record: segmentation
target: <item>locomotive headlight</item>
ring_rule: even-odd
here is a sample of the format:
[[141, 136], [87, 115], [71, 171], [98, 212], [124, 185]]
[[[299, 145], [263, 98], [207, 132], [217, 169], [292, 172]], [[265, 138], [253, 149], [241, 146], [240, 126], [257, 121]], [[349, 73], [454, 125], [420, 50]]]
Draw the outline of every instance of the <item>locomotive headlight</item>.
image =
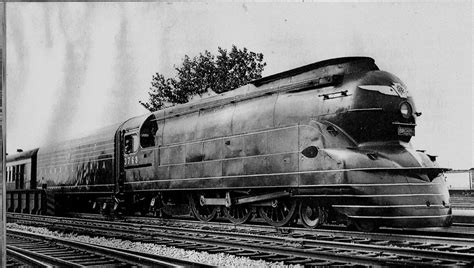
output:
[[401, 113], [404, 118], [409, 118], [412, 114], [412, 109], [411, 105], [407, 102], [403, 102], [400, 106], [400, 111]]

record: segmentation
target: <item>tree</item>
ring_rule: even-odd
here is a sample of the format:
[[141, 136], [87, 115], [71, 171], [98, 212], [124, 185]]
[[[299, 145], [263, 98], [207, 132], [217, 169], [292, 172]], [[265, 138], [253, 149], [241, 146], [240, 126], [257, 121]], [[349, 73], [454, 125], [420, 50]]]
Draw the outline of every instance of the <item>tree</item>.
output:
[[191, 97], [195, 95], [201, 95], [211, 90], [217, 93], [222, 93], [236, 88], [246, 84], [252, 80], [260, 78], [266, 64], [263, 60], [263, 54], [250, 51], [245, 48], [239, 50], [234, 44], [229, 52], [219, 46], [217, 56], [213, 55], [207, 50], [192, 59], [186, 54], [180, 67], [173, 67], [177, 72], [176, 78], [165, 78], [161, 73], [156, 73], [152, 78], [150, 91], [148, 92], [149, 98], [147, 102], [138, 102], [151, 112], [173, 105], [188, 102]]

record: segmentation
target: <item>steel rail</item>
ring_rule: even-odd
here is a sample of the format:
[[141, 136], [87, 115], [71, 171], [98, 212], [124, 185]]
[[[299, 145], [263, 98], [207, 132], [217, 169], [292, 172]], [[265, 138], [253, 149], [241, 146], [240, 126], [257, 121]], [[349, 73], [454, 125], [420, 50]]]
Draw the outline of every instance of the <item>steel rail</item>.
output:
[[[181, 226], [186, 225], [194, 229], [203, 227], [210, 228], [224, 229], [235, 232], [239, 230], [245, 232], [252, 230], [255, 232], [260, 232], [286, 234], [289, 236], [301, 237], [302, 236], [315, 236], [313, 237], [323, 236], [365, 238], [369, 238], [373, 240], [407, 241], [408, 240], [415, 243], [433, 243], [431, 244], [448, 243], [458, 246], [470, 246], [474, 245], [474, 229], [464, 228], [450, 229], [442, 228], [405, 229], [385, 228], [373, 233], [367, 233], [358, 231], [348, 230], [339, 226], [326, 226], [322, 228], [313, 229], [294, 227], [275, 227], [267, 225], [246, 224], [238, 225], [226, 222], [201, 222], [194, 220], [170, 219], [165, 219], [141, 217], [127, 217], [124, 221], [116, 221], [116, 224], [124, 224], [124, 226], [135, 223], [138, 226], [145, 226], [145, 223], [152, 227], [158, 225]], [[90, 222], [103, 222], [103, 219], [99, 219], [96, 214], [87, 214], [86, 220]], [[21, 217], [26, 214], [18, 214]], [[66, 217], [60, 220], [68, 220]]]
[[[55, 265], [49, 262], [40, 260], [31, 256], [28, 256], [32, 254], [26, 254], [26, 255], [18, 251], [15, 247], [9, 246], [7, 244], [7, 248], [6, 253], [8, 257], [9, 258], [11, 258], [15, 261], [15, 265], [10, 265], [13, 266], [17, 266], [26, 265], [32, 267], [54, 267]], [[9, 266], [8, 263], [7, 266]]]
[[[312, 229], [293, 227], [280, 227], [278, 228], [266, 225], [259, 225], [251, 224], [237, 225], [226, 222], [207, 222], [205, 223], [193, 220], [171, 219], [163, 219], [140, 217], [127, 217], [126, 220], [119, 221], [115, 221], [114, 224], [122, 224], [125, 226], [132, 224], [138, 224], [134, 227], [145, 226], [145, 223], [152, 227], [157, 225], [162, 226], [188, 226], [195, 229], [204, 227], [209, 228], [225, 229], [235, 232], [241, 231], [246, 232], [250, 230], [256, 232], [277, 233], [300, 237], [303, 236], [312, 236], [316, 237], [325, 235], [337, 237], [338, 236], [360, 238], [369, 238], [375, 240], [409, 241], [417, 243], [423, 242], [436, 243], [448, 243], [459, 246], [467, 246], [474, 245], [474, 229], [466, 228], [456, 228], [460, 231], [451, 231], [444, 228], [404, 229], [383, 229], [376, 233], [367, 233], [356, 231], [349, 231], [338, 226], [325, 226], [324, 228]], [[62, 218], [51, 216], [40, 216], [47, 220], [48, 224], [54, 224], [53, 221], [58, 223], [63, 222], [80, 220], [89, 222], [91, 225], [95, 222], [100, 223], [104, 223], [104, 218], [95, 214], [85, 214], [86, 218]], [[19, 219], [21, 218], [39, 220], [35, 215], [31, 215], [18, 213], [7, 213], [8, 217]]]
[[[458, 248], [449, 246], [437, 245], [439, 250], [429, 250], [430, 244], [416, 243], [399, 244], [395, 247], [387, 241], [372, 241], [369, 234], [360, 233], [361, 237], [348, 236], [337, 239], [333, 237], [320, 237], [316, 239], [307, 239], [303, 234], [296, 234], [300, 237], [275, 237], [274, 232], [261, 235], [255, 232], [248, 234], [225, 230], [206, 230], [200, 229], [194, 230], [188, 226], [178, 227], [160, 226], [119, 222], [87, 221], [87, 227], [81, 226], [77, 219], [61, 219], [62, 224], [72, 224], [84, 230], [93, 228], [89, 224], [103, 225], [94, 227], [100, 230], [114, 231], [116, 235], [134, 235], [141, 236], [141, 239], [157, 240], [161, 243], [182, 246], [190, 243], [195, 245], [204, 244], [219, 248], [230, 248], [274, 254], [295, 256], [301, 258], [311, 258], [342, 261], [348, 263], [353, 263], [373, 265], [427, 265], [445, 264], [456, 265], [473, 265], [474, 253], [468, 253], [462, 252], [473, 248]], [[450, 250], [458, 250], [458, 252], [443, 251], [439, 249]], [[55, 225], [61, 225], [58, 221]], [[406, 235], [405, 239], [410, 239]]]
[[247, 224], [237, 225], [226, 222], [202, 222], [191, 220], [163, 219], [139, 217], [128, 217], [126, 222], [135, 223], [146, 223], [152, 225], [184, 225], [195, 226], [195, 228], [200, 228], [204, 226], [214, 228], [223, 228], [234, 231], [242, 231], [246, 232], [250, 229], [257, 232], [259, 231], [286, 234], [299, 237], [304, 236], [312, 236], [316, 237], [321, 236], [338, 236], [360, 238], [369, 238], [375, 240], [382, 240], [405, 241], [409, 240], [413, 242], [446, 243], [462, 246], [467, 246], [474, 245], [474, 229], [474, 225], [454, 224], [454, 228], [449, 229], [445, 228], [402, 229], [390, 228], [385, 228], [381, 229], [377, 232], [369, 233], [351, 230], [344, 227], [333, 225], [327, 225], [320, 228], [314, 229], [295, 227], [276, 227], [265, 225]]
[[[245, 243], [247, 239], [250, 243], [253, 238], [258, 238], [257, 240], [261, 242], [272, 243], [276, 245], [288, 245], [287, 249], [292, 247], [301, 248], [335, 248], [345, 250], [364, 250], [376, 252], [387, 252], [407, 256], [413, 256], [419, 258], [429, 258], [449, 260], [456, 260], [470, 262], [474, 261], [474, 253], [466, 253], [437, 251], [413, 248], [410, 247], [415, 245], [405, 244], [410, 248], [399, 247], [394, 247], [390, 245], [385, 245], [376, 241], [370, 241], [367, 237], [363, 238], [346, 237], [346, 241], [335, 241], [329, 236], [330, 240], [322, 240], [321, 236], [318, 240], [300, 238], [278, 237], [265, 235], [238, 233], [226, 231], [228, 235], [241, 238], [244, 243], [243, 245], [237, 242], [234, 243], [249, 249], [256, 249], [253, 245], [247, 246]], [[220, 235], [224, 239], [222, 230], [217, 231], [207, 230], [190, 230], [187, 228], [172, 228], [160, 226], [158, 232], [169, 231], [161, 235], [171, 236], [171, 231], [185, 231], [194, 233], [198, 238], [189, 237], [188, 239], [198, 242], [198, 240], [204, 240], [212, 244], [224, 246], [224, 244], [213, 240], [220, 241]], [[157, 231], [156, 226], [150, 225], [142, 225], [141, 230]], [[211, 236], [215, 236], [214, 238], [200, 238], [199, 236]], [[406, 264], [417, 264], [406, 261]], [[300, 256], [308, 257], [305, 253]], [[357, 256], [350, 258], [358, 259]], [[295, 251], [293, 255], [298, 255]], [[365, 258], [360, 259], [365, 261]]]
[[[378, 240], [386, 240], [405, 241], [409, 239], [414, 242], [448, 243], [468, 246], [474, 244], [474, 228], [471, 229], [474, 225], [464, 224], [455, 224], [450, 228], [424, 228], [418, 229], [382, 228], [377, 232], [367, 233], [353, 230], [349, 230], [345, 227], [334, 225], [326, 225], [320, 228], [312, 229], [296, 227], [275, 227], [264, 224], [244, 224], [238, 225], [224, 221], [202, 222], [194, 220], [177, 218], [169, 219], [164, 219], [148, 217], [140, 217], [132, 216], [119, 220], [115, 220], [116, 224], [124, 223], [125, 225], [133, 223], [141, 225], [145, 224], [162, 226], [167, 225], [171, 226], [176, 225], [182, 226], [187, 225], [193, 228], [217, 228], [235, 231], [241, 230], [247, 232], [250, 228], [254, 231], [258, 231], [300, 235], [300, 234], [317, 236], [324, 235], [338, 236], [367, 237]], [[101, 222], [107, 220], [104, 216], [96, 214], [87, 214], [75, 213], [65, 217], [60, 218], [52, 216], [41, 216], [52, 220], [56, 220], [58, 222], [67, 220], [76, 221], [80, 219], [88, 221], [92, 223], [96, 221]], [[25, 214], [8, 212], [7, 216], [27, 218], [36, 216]]]
[[[45, 235], [36, 234], [28, 232], [8, 229], [7, 233], [35, 239], [37, 241], [45, 241], [55, 245], [56, 246], [63, 246], [66, 248], [87, 252], [113, 260], [117, 263], [123, 263], [136, 266], [169, 267], [180, 267], [184, 266], [189, 267], [210, 267], [209, 265], [194, 262], [155, 255], [119, 249], [110, 247], [106, 247], [82, 242], [68, 240], [56, 237]], [[72, 261], [63, 260], [59, 258], [49, 256], [45, 253], [43, 254], [35, 252], [30, 249], [22, 249], [21, 247], [9, 245], [8, 248], [25, 255], [32, 256], [45, 262], [49, 262], [53, 265], [51, 266], [84, 267], [85, 265], [78, 264]]]
[[34, 262], [33, 266], [38, 265], [42, 267], [84, 267], [83, 265], [79, 265], [73, 262], [68, 261], [58, 258], [52, 257], [46, 254], [37, 253], [33, 250], [21, 249], [23, 248], [12, 246], [7, 246], [7, 253], [13, 253], [15, 257], [21, 255], [25, 257]]

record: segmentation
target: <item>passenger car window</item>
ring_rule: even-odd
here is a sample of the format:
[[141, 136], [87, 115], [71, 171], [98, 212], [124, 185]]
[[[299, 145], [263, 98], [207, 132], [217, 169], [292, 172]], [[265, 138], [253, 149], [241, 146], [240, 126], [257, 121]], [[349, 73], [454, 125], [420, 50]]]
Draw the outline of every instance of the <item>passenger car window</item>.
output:
[[136, 133], [132, 134], [130, 134], [125, 136], [124, 141], [124, 148], [125, 154], [128, 154], [136, 152], [138, 149], [139, 142], [138, 137]]

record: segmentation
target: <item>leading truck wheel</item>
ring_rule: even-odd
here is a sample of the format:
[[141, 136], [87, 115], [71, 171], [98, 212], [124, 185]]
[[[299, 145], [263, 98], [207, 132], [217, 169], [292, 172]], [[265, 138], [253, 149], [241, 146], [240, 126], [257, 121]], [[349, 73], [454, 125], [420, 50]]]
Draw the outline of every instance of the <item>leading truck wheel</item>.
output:
[[217, 207], [215, 206], [204, 206], [200, 204], [200, 196], [196, 194], [189, 196], [189, 202], [191, 210], [194, 216], [199, 220], [204, 222], [208, 222], [214, 220], [217, 216]]
[[299, 213], [300, 219], [304, 226], [311, 229], [316, 228], [317, 228], [326, 222], [326, 215], [323, 208], [319, 206], [310, 200], [302, 200], [299, 207]]
[[272, 206], [267, 206], [259, 208], [259, 215], [268, 223], [273, 226], [278, 227], [282, 227], [294, 223], [295, 216], [297, 209], [296, 210], [297, 203], [294, 199], [281, 199], [280, 200], [276, 200], [272, 202]]

